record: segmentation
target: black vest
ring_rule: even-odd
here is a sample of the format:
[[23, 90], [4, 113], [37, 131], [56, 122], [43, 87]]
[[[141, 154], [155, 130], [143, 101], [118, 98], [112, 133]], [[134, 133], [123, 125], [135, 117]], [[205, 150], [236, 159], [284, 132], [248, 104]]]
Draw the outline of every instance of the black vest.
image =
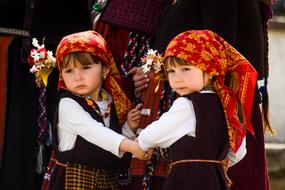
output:
[[[229, 145], [228, 132], [225, 118], [222, 105], [219, 96], [213, 93], [194, 93], [187, 96], [187, 98], [191, 100], [193, 104], [196, 118], [196, 132], [195, 137], [185, 135], [171, 146], [169, 156], [172, 161], [191, 159], [214, 160], [224, 160], [229, 150]], [[174, 189], [181, 190], [187, 189], [204, 190], [221, 190], [226, 189], [223, 170], [220, 164], [210, 163], [188, 163], [178, 164], [173, 166], [164, 186], [164, 190], [170, 190]]]
[[[56, 115], [53, 130], [53, 134], [54, 138], [53, 141], [54, 151], [55, 149], [57, 154], [56, 156], [59, 161], [64, 163], [71, 162], [89, 166], [90, 167], [100, 169], [114, 169], [119, 167], [119, 163], [120, 159], [116, 156], [109, 152], [87, 141], [83, 138], [78, 135], [76, 140], [75, 147], [71, 150], [60, 152], [58, 150], [57, 124], [58, 120], [58, 111], [56, 111]], [[96, 113], [92, 107], [88, 105], [85, 99], [79, 96], [74, 95], [70, 93], [66, 92], [61, 95], [61, 98], [67, 97], [71, 98], [80, 104], [86, 112], [88, 112], [95, 120], [104, 124], [103, 119], [100, 115]], [[121, 128], [118, 122], [118, 119], [115, 110], [114, 103], [111, 107], [110, 120], [110, 129], [118, 133], [121, 133]]]

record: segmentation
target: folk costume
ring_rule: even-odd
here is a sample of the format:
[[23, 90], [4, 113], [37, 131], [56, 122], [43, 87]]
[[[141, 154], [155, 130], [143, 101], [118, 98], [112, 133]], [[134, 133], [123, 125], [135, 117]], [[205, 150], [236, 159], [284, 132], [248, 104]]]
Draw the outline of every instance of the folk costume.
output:
[[[245, 141], [246, 131], [252, 132], [251, 120], [250, 119], [257, 73], [253, 67], [241, 54], [215, 33], [208, 30], [193, 30], [184, 32], [175, 37], [169, 44], [165, 52], [164, 58], [172, 56], [182, 59], [197, 67], [216, 79], [213, 80], [213, 86], [216, 93], [210, 93], [196, 92], [186, 96], [176, 99], [169, 111], [163, 114], [160, 119], [154, 122], [141, 132], [138, 139], [139, 144], [143, 150], [152, 147], [160, 147], [164, 148], [170, 146], [170, 157], [173, 161], [170, 165], [170, 172], [163, 189], [226, 189], [232, 184], [226, 174], [226, 170], [223, 168], [226, 157], [230, 160], [230, 167], [243, 158], [246, 152], [245, 147]], [[229, 80], [238, 80], [240, 85], [235, 92], [225, 85], [225, 79], [227, 74], [234, 74], [235, 78]], [[238, 102], [240, 102], [245, 116], [243, 124], [239, 119], [236, 107]], [[210, 138], [212, 143], [208, 142]], [[239, 159], [232, 159], [234, 157]]]
[[[139, 1], [121, 0], [108, 0], [107, 4], [103, 3], [100, 7], [105, 9], [96, 9], [100, 4], [98, 0], [95, 4], [90, 3], [92, 8], [91, 13], [95, 16], [93, 24], [93, 29], [101, 34], [106, 40], [114, 57], [115, 61], [123, 76], [126, 77], [125, 83], [123, 83], [121, 87], [133, 101], [137, 101], [134, 96], [134, 90], [132, 76], [128, 75], [128, 71], [134, 67], [141, 66], [141, 59], [147, 52], [158, 28], [159, 21], [165, 6], [168, 3], [164, 0], [143, 0]], [[168, 161], [162, 158], [158, 153], [159, 151], [156, 152], [150, 161], [143, 161], [136, 158], [130, 158], [130, 164], [131, 183], [123, 189], [141, 189], [143, 184], [143, 188], [160, 189], [162, 188], [168, 169]], [[157, 84], [152, 84], [153, 80], [151, 80], [147, 94], [147, 98], [143, 99], [144, 108], [150, 108], [151, 111], [151, 115], [142, 115], [138, 132], [161, 115], [164, 111], [168, 110], [171, 102], [173, 103], [174, 93], [170, 94], [166, 93], [170, 90], [169, 86], [164, 84], [164, 80], [155, 94], [154, 89], [156, 88]], [[101, 14], [100, 18], [97, 17]]]
[[[126, 119], [127, 112], [130, 108], [130, 102], [115, 80], [120, 80], [113, 58], [108, 49], [105, 41], [99, 34], [93, 31], [86, 31], [73, 34], [67, 36], [62, 39], [58, 46], [56, 56], [58, 66], [60, 71], [60, 63], [66, 55], [72, 52], [87, 52], [99, 59], [101, 63], [110, 68], [110, 72], [104, 82], [103, 88], [101, 90], [102, 102], [95, 102], [87, 97], [78, 96], [67, 91], [65, 84], [60, 74], [58, 88], [63, 91], [60, 99], [53, 131], [53, 144], [55, 152], [55, 158], [56, 164], [51, 176], [49, 189], [119, 189], [119, 170], [120, 158], [122, 155], [119, 151], [119, 145], [125, 137], [117, 133], [122, 133], [122, 126]], [[130, 130], [124, 124], [124, 131]]]
[[[246, 0], [232, 0], [228, 1], [218, 0], [205, 3], [199, 0], [177, 0], [176, 3], [166, 9], [157, 33], [151, 47], [160, 51], [161, 53], [165, 51], [166, 47], [170, 40], [180, 33], [187, 30], [195, 30], [208, 29], [213, 31], [221, 36], [241, 53], [254, 67], [258, 72], [258, 80], [268, 79], [268, 51], [267, 22], [270, 17], [268, 5], [269, 1], [257, 0], [248, 1]], [[245, 157], [240, 163], [229, 169], [229, 176], [235, 182], [232, 187], [232, 190], [238, 190], [242, 189], [247, 190], [256, 189], [265, 190], [269, 190], [269, 182], [266, 159], [265, 153], [264, 134], [264, 125], [260, 108], [261, 98], [256, 85], [255, 95], [251, 119], [255, 136], [247, 132], [247, 153]], [[266, 95], [262, 97], [262, 103], [266, 106]], [[252, 183], [252, 181], [259, 181], [259, 183]]]

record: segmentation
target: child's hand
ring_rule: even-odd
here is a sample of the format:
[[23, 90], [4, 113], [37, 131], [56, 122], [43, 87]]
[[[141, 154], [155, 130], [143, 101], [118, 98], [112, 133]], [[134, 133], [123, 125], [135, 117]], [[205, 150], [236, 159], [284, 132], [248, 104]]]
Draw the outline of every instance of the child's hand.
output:
[[150, 159], [154, 151], [154, 148], [150, 148], [149, 150], [148, 148], [146, 155], [148, 158], [149, 159]]
[[148, 161], [151, 157], [154, 151], [154, 148], [151, 148], [147, 150], [145, 156], [145, 157]]
[[136, 107], [130, 110], [127, 116], [127, 123], [130, 129], [132, 129], [134, 132], [136, 129], [139, 125], [139, 120], [141, 116], [141, 110], [143, 106], [142, 102], [141, 104], [140, 102]]
[[134, 153], [133, 151], [133, 155], [137, 158], [141, 160], [148, 160], [150, 159], [154, 149], [150, 149], [146, 151], [144, 151], [139, 147], [138, 143], [136, 143]]
[[119, 149], [120, 151], [124, 152], [128, 152], [132, 153], [135, 157], [141, 160], [146, 160], [150, 159], [150, 158], [152, 154], [154, 149], [150, 149], [146, 151], [143, 151], [139, 146], [138, 142], [136, 142], [127, 138], [125, 138], [121, 143]]

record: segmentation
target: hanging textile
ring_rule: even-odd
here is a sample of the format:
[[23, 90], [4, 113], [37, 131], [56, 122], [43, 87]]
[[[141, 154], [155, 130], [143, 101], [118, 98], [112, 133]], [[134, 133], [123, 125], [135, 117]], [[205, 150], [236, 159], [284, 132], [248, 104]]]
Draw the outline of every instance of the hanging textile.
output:
[[4, 143], [5, 133], [5, 127], [6, 109], [6, 105], [7, 85], [7, 77], [8, 57], [8, 49], [10, 44], [14, 38], [14, 36], [8, 35], [4, 35], [0, 36], [0, 90], [1, 88], [0, 93], [0, 169], [1, 171], [1, 167], [3, 152]]

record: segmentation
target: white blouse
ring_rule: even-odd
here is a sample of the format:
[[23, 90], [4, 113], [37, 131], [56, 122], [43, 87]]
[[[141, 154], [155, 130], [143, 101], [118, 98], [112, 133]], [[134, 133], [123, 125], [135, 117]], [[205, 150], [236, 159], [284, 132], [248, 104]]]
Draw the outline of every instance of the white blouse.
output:
[[[183, 97], [178, 97], [173, 103], [169, 111], [164, 113], [159, 119], [160, 120], [155, 121], [149, 125], [145, 129], [141, 131], [138, 138], [138, 142], [141, 149], [146, 150], [150, 148], [158, 147], [165, 148], [170, 146], [185, 135], [195, 137], [196, 127], [196, 119], [193, 105], [192, 101], [187, 98]], [[227, 156], [230, 161], [230, 166], [232, 166], [241, 160], [245, 156], [246, 152], [246, 141], [244, 136], [242, 144], [237, 152], [235, 153], [230, 149]], [[209, 91], [203, 91], [199, 93], [214, 93]]]
[[[110, 116], [104, 119], [105, 126], [101, 123], [92, 118], [89, 113], [84, 110], [74, 99], [68, 98], [62, 98], [59, 103], [58, 118], [58, 129], [59, 151], [63, 151], [70, 150], [74, 148], [77, 136], [77, 134], [89, 142], [102, 148], [105, 150], [110, 152], [119, 157], [123, 156], [119, 149], [120, 144], [126, 137], [130, 138], [134, 138], [134, 135], [131, 130], [125, 122], [123, 128], [123, 132], [124, 136], [115, 132], [109, 128], [110, 122]], [[100, 102], [96, 102], [101, 110], [106, 110], [107, 105], [107, 101]]]

